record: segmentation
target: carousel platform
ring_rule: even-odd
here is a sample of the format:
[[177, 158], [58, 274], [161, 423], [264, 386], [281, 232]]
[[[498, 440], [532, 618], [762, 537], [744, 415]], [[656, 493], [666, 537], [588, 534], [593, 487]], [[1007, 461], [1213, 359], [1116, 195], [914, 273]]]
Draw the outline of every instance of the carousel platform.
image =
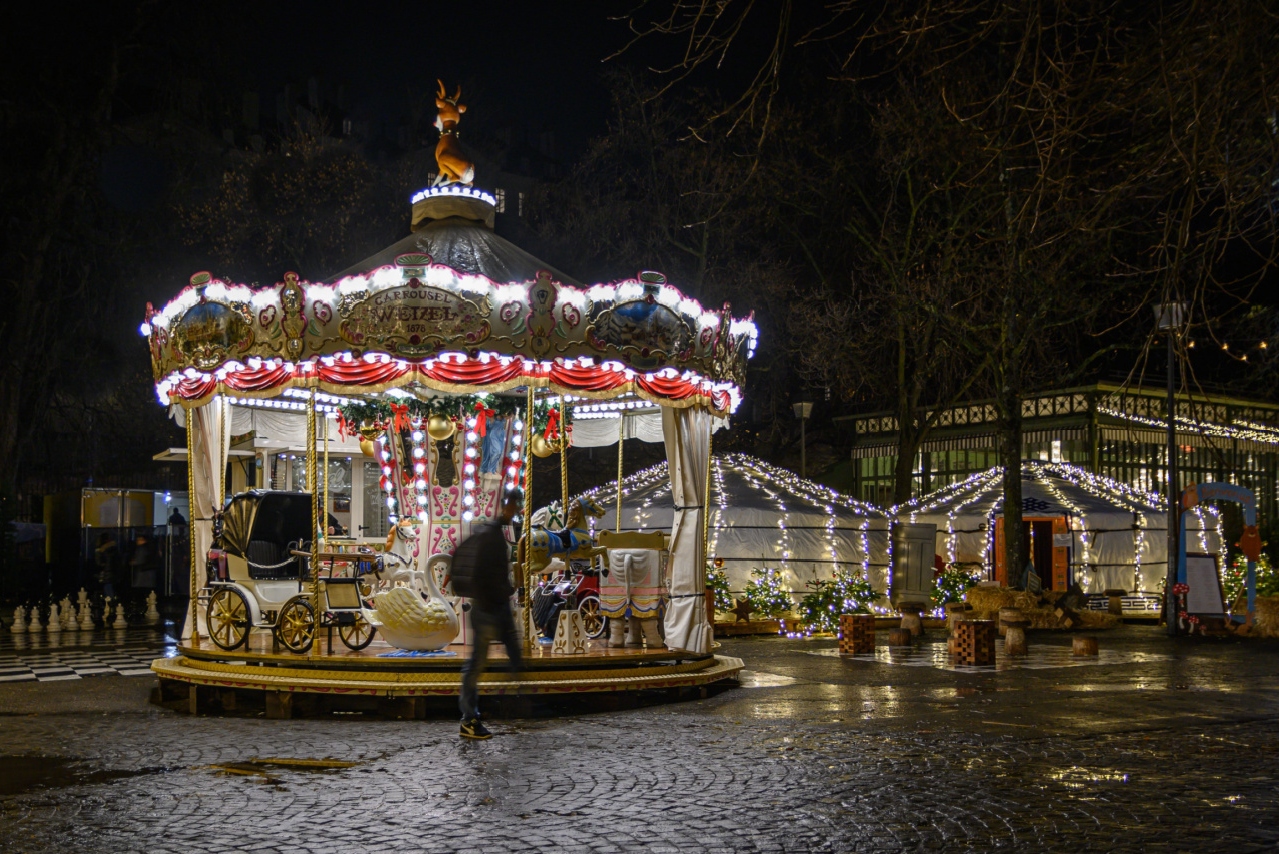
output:
[[[381, 709], [401, 717], [422, 717], [428, 700], [455, 697], [460, 691], [462, 667], [470, 655], [470, 646], [452, 645], [437, 653], [406, 653], [377, 640], [364, 650], [352, 651], [321, 635], [311, 654], [298, 655], [274, 649], [269, 636], [253, 637], [248, 647], [228, 653], [206, 641], [200, 647], [179, 646], [175, 656], [155, 660], [150, 667], [160, 680], [157, 702], [193, 713], [237, 710], [265, 705], [266, 717], [291, 718], [295, 697], [327, 698], [327, 707], [359, 706], [378, 701]], [[585, 654], [556, 654], [541, 645], [528, 654], [523, 671], [513, 673], [499, 644], [492, 647], [488, 669], [479, 682], [480, 695], [523, 698], [650, 691], [682, 692], [737, 678], [744, 665], [740, 658], [712, 655], [701, 656], [639, 648], [610, 649], [602, 641], [593, 641]]]

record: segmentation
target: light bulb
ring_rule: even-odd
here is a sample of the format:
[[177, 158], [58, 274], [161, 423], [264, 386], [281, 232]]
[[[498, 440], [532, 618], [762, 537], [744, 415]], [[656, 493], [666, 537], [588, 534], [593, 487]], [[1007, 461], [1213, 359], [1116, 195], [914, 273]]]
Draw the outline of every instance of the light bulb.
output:
[[419, 442], [419, 443], [423, 440], [424, 434], [419, 430], [415, 430], [412, 434], [412, 438], [414, 442]]

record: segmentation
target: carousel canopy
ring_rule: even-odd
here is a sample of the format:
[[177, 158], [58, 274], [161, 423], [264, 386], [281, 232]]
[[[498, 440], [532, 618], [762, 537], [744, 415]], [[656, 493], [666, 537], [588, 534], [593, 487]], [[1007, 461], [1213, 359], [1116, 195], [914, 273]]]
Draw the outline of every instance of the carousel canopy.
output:
[[[1107, 590], [1158, 591], [1166, 571], [1166, 514], [1160, 497], [1067, 464], [1026, 461], [1022, 467], [1023, 516], [1043, 518], [1064, 517], [1070, 533], [1071, 563], [1076, 579], [1088, 594]], [[895, 508], [901, 521], [937, 524], [936, 552], [944, 562], [989, 570], [994, 560], [995, 520], [1003, 516], [1003, 469], [998, 466]], [[1199, 507], [1187, 517], [1189, 551], [1215, 552], [1221, 550], [1220, 520], [1214, 507]]]
[[[888, 516], [880, 510], [753, 457], [740, 454], [728, 454], [712, 458], [707, 560], [721, 559], [732, 590], [740, 594], [751, 579], [751, 570], [762, 567], [781, 568], [793, 593], [805, 594], [808, 582], [830, 579], [837, 568], [868, 576], [879, 590], [885, 590], [888, 562]], [[622, 480], [622, 531], [670, 530], [676, 514], [667, 465], [663, 462]], [[609, 512], [595, 527], [612, 530], [616, 524], [615, 481], [587, 493]]]
[[306, 282], [290, 272], [276, 286], [254, 289], [197, 273], [178, 296], [157, 312], [149, 304], [142, 332], [149, 340], [157, 392], [162, 402], [195, 407], [220, 394], [241, 398], [271, 398], [291, 388], [314, 388], [333, 394], [358, 394], [415, 386], [439, 392], [500, 391], [525, 386], [542, 387], [584, 398], [613, 398], [628, 394], [658, 405], [681, 408], [695, 405], [725, 416], [739, 405], [746, 361], [753, 352], [756, 330], [751, 318], [733, 319], [728, 305], [709, 310], [670, 285], [661, 273], [645, 272], [632, 279], [582, 288], [566, 282], [566, 277], [490, 231], [492, 196], [469, 188], [435, 188], [416, 197], [414, 217], [424, 223], [419, 230], [327, 283]]

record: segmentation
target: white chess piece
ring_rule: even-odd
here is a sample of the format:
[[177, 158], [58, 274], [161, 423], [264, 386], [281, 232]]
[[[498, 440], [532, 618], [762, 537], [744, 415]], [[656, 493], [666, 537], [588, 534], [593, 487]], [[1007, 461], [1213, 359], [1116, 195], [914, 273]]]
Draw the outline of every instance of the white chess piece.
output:
[[16, 634], [24, 633], [26, 631], [25, 610], [22, 606], [17, 606], [14, 611], [13, 622], [11, 628], [11, 633]]
[[63, 598], [61, 605], [62, 623], [62, 627], [64, 631], [74, 631], [76, 628], [76, 612], [68, 596]]
[[36, 605], [31, 608], [27, 629], [28, 633], [35, 634], [41, 632], [44, 628], [40, 621], [39, 606]]
[[85, 589], [83, 587], [78, 591], [77, 605], [84, 605], [88, 603], [88, 595]]
[[79, 609], [79, 629], [83, 631], [91, 631], [94, 627], [89, 605], [87, 601], [81, 601]]
[[59, 611], [59, 607], [56, 602], [50, 604], [50, 611], [47, 631], [51, 634], [59, 634], [62, 630], [62, 623]]
[[109, 628], [112, 620], [112, 598], [109, 596], [105, 596], [103, 602], [102, 623], [104, 628]]
[[160, 620], [160, 615], [157, 609], [157, 599], [155, 591], [151, 591], [147, 597], [147, 608], [144, 617], [147, 625], [156, 625]]
[[115, 612], [115, 619], [112, 625], [113, 628], [118, 629], [123, 629], [127, 628], [127, 622], [125, 616], [124, 608], [122, 603], [118, 603]]

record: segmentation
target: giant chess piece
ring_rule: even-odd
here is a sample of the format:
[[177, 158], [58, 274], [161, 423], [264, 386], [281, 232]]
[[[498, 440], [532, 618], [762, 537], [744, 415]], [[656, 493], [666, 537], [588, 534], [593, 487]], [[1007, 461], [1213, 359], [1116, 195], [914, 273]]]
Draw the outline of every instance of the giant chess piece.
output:
[[26, 624], [25, 609], [21, 606], [17, 606], [14, 611], [13, 620], [11, 627], [11, 633], [16, 634], [21, 634], [26, 632]]
[[102, 624], [103, 628], [110, 628], [112, 617], [112, 597], [108, 596], [103, 599]]
[[36, 605], [31, 608], [29, 621], [27, 627], [28, 634], [37, 634], [43, 630], [43, 626], [40, 621], [39, 606]]
[[62, 625], [63, 631], [73, 631], [77, 628], [76, 623], [76, 614], [69, 597], [64, 597], [61, 604]]
[[126, 620], [124, 607], [122, 603], [117, 603], [115, 611], [115, 619], [111, 626], [115, 629], [125, 629], [128, 625]]
[[50, 610], [48, 626], [47, 630], [49, 634], [59, 634], [62, 630], [62, 623], [59, 611], [59, 607], [56, 602], [50, 604]]
[[[79, 606], [79, 615], [78, 626], [81, 631], [93, 631], [94, 625], [89, 604], [86, 600], [81, 600]], [[85, 593], [82, 589], [81, 594]]]
[[157, 597], [154, 590], [149, 592], [146, 600], [147, 606], [144, 616], [145, 621], [147, 625], [156, 625], [160, 620], [160, 615], [157, 609]]
[[83, 586], [79, 591], [77, 597], [77, 604], [81, 606], [88, 604], [88, 594]]

